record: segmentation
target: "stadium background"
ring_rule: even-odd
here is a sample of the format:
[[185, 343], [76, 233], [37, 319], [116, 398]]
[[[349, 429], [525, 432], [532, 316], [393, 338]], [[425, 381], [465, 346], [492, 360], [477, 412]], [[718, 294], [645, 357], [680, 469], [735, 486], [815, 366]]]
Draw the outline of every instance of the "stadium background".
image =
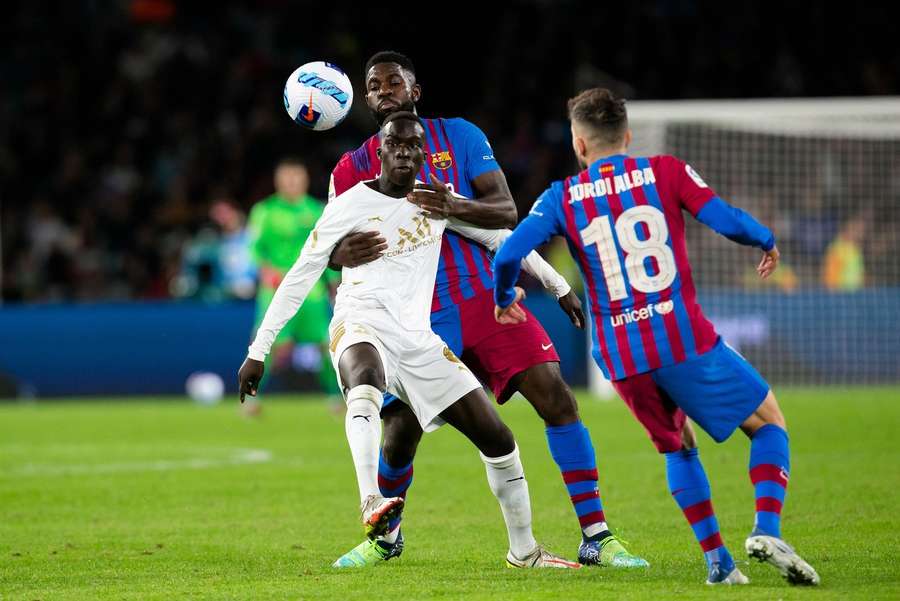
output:
[[[314, 136], [293, 126], [282, 111], [281, 90], [285, 76], [304, 61], [325, 58], [345, 67], [359, 92], [364, 61], [375, 49], [405, 50], [415, 61], [424, 90], [421, 114], [465, 117], [480, 125], [491, 139], [522, 215], [549, 181], [574, 170], [564, 112], [565, 99], [588, 85], [607, 85], [632, 100], [886, 95], [898, 93], [899, 54], [878, 11], [792, 3], [776, 5], [660, 1], [641, 3], [515, 2], [480, 6], [476, 15], [447, 10], [440, 27], [419, 25], [413, 14], [368, 8], [312, 14], [316, 4], [280, 2], [220, 2], [212, 13], [202, 4], [141, 0], [130, 2], [21, 3], [8, 10], [2, 31], [10, 49], [0, 60], [4, 91], [0, 114], [0, 160], [3, 309], [0, 313], [0, 371], [6, 394], [49, 395], [180, 391], [186, 375], [199, 369], [220, 372], [230, 386], [251, 326], [250, 304], [238, 302], [215, 263], [221, 233], [210, 218], [210, 206], [224, 200], [245, 211], [272, 190], [272, 167], [281, 156], [297, 155], [309, 164], [312, 194], [324, 198], [330, 169], [342, 152], [358, 145], [374, 128], [358, 92], [350, 118], [334, 131]], [[724, 316], [742, 348], [778, 381], [896, 381], [897, 337], [885, 337], [897, 313], [898, 295], [871, 294], [898, 286], [898, 149], [896, 137], [835, 158], [868, 164], [857, 179], [867, 182], [810, 202], [813, 177], [824, 179], [821, 168], [807, 169], [800, 184], [790, 161], [806, 160], [815, 148], [792, 148], [783, 136], [761, 136], [728, 164], [714, 145], [696, 143], [676, 123], [663, 150], [684, 155], [721, 192], [776, 226], [789, 269], [785, 310], [772, 298]], [[713, 317], [756, 289], [739, 270], [749, 266], [750, 256], [703, 239], [692, 256]], [[820, 267], [828, 245], [854, 217], [869, 225], [863, 251], [867, 268], [866, 289], [822, 301]], [[533, 301], [563, 352], [567, 378], [584, 386], [587, 368], [580, 335], [564, 325], [545, 298]], [[739, 193], [747, 163], [776, 160], [787, 166], [772, 184], [755, 196]], [[825, 352], [820, 343], [778, 354], [778, 343], [815, 339], [793, 334], [841, 326], [851, 347]], [[562, 248], [550, 248], [546, 254], [576, 281]], [[759, 328], [784, 334], [760, 345]], [[140, 376], [148, 364], [161, 366], [153, 379]], [[832, 319], [837, 313], [867, 315], [868, 319]]]

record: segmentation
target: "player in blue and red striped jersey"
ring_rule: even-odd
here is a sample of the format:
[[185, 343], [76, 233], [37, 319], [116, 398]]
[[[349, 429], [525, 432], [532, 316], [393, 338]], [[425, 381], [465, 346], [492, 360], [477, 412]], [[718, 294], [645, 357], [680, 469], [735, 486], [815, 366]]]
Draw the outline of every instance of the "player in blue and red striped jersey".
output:
[[764, 279], [776, 268], [779, 257], [773, 233], [748, 214], [720, 199], [687, 164], [672, 156], [630, 157], [626, 153], [631, 138], [624, 102], [605, 89], [589, 89], [569, 101], [574, 151], [584, 171], [552, 185], [537, 199], [530, 212], [498, 252], [495, 261], [495, 316], [500, 323], [518, 323], [526, 317], [517, 305], [523, 292], [515, 286], [519, 258], [557, 234], [565, 237], [585, 280], [593, 326], [593, 357], [666, 458], [669, 489], [691, 525], [708, 563], [708, 583], [746, 583], [722, 540], [710, 497], [710, 488], [686, 415], [721, 443], [738, 427], [751, 439], [750, 476], [756, 494], [756, 522], [745, 546], [750, 556], [773, 563], [792, 584], [818, 584], [819, 576], [781, 537], [780, 520], [790, 465], [785, 421], [770, 387], [748, 362], [720, 339], [698, 305], [685, 243], [683, 211], [735, 242], [760, 248], [765, 253], [757, 271]]
[[[431, 313], [432, 328], [478, 377], [490, 387], [501, 404], [515, 391], [521, 392], [545, 422], [548, 446], [560, 470], [582, 530], [579, 558], [580, 563], [619, 567], [646, 567], [648, 562], [629, 553], [610, 531], [600, 499], [595, 454], [589, 432], [579, 418], [576, 400], [561, 376], [553, 343], [535, 318], [514, 328], [500, 327], [493, 319], [493, 275], [490, 268], [491, 258], [483, 247], [448, 230], [443, 238]], [[426, 133], [426, 160], [419, 175], [420, 181], [432, 183], [418, 186], [408, 199], [438, 217], [452, 216], [481, 227], [500, 228], [515, 225], [516, 210], [504, 176], [483, 131], [464, 119], [422, 118]], [[416, 418], [405, 404], [386, 398], [383, 411], [384, 441], [378, 476], [383, 495], [404, 496], [412, 481], [412, 462], [422, 431]], [[366, 102], [378, 123], [397, 110], [414, 111], [421, 94], [411, 60], [395, 52], [379, 52], [366, 63]], [[372, 179], [379, 175], [378, 136], [372, 136], [356, 150], [343, 155], [332, 173], [330, 197], [334, 198], [360, 181]], [[331, 262], [349, 268], [376, 258], [385, 249], [379, 237], [362, 234], [348, 236], [335, 250]], [[365, 541], [344, 557], [363, 565], [399, 555], [404, 541], [395, 521], [388, 535], [377, 540], [374, 546]], [[560, 304], [577, 326], [584, 324], [578, 299], [570, 290], [558, 297]], [[471, 200], [455, 198], [450, 190]]]

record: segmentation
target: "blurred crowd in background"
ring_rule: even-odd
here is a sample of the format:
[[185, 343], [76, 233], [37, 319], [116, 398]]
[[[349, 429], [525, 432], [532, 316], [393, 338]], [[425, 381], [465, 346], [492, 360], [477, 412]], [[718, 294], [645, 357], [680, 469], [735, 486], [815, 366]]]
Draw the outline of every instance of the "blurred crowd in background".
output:
[[[343, 66], [359, 92], [365, 60], [377, 50], [397, 49], [413, 58], [424, 93], [419, 112], [427, 116], [466, 116], [489, 135], [522, 214], [549, 182], [573, 171], [564, 101], [582, 88], [603, 85], [631, 99], [762, 97], [890, 94], [900, 93], [900, 56], [888, 21], [864, 7], [828, 12], [823, 4], [779, 5], [775, 12], [748, 4], [658, 0], [644, 3], [512, 2], [480, 6], [477, 14], [450, 4], [444, 21], [423, 20], [416, 8], [355, 8], [323, 13], [323, 4], [278, 1], [198, 3], [163, 0], [16, 3], [6, 9], [1, 29], [7, 50], [0, 57], [0, 233], [2, 237], [2, 300], [14, 302], [197, 298], [210, 300], [253, 297], [255, 274], [245, 228], [250, 207], [273, 191], [273, 168], [283, 156], [298, 155], [307, 163], [311, 195], [324, 199], [330, 170], [342, 152], [357, 147], [376, 127], [359, 97], [348, 121], [330, 133], [310, 133], [291, 123], [282, 106], [282, 89], [286, 76], [303, 62], [325, 59]], [[897, 251], [886, 238], [862, 245], [867, 233], [884, 231], [884, 215], [868, 211], [827, 217], [828, 181], [790, 215], [776, 199], [733, 198], [763, 219], [797, 233], [791, 245], [807, 244], [817, 261], [789, 272], [836, 289], [856, 289], [871, 281], [895, 284], [894, 275], [865, 274], [865, 254], [880, 257]], [[732, 185], [727, 173], [706, 173], [717, 188]], [[896, 224], [897, 197], [885, 201]], [[834, 31], [854, 30], [837, 43]]]

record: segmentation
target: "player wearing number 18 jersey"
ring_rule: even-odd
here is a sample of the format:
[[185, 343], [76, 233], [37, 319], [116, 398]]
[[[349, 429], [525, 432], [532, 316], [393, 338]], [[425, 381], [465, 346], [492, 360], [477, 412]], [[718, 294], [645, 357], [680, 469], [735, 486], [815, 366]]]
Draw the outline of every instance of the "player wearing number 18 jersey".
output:
[[537, 200], [530, 213], [499, 251], [494, 261], [496, 314], [499, 322], [515, 322], [520, 291], [514, 288], [521, 256], [555, 235], [564, 236], [585, 280], [593, 326], [593, 356], [666, 459], [670, 491], [690, 523], [708, 563], [708, 583], [747, 583], [723, 543], [710, 499], [710, 489], [686, 415], [721, 443], [739, 426], [751, 439], [750, 476], [756, 495], [756, 523], [745, 545], [750, 556], [773, 563], [792, 584], [818, 584], [818, 574], [781, 539], [780, 518], [789, 473], [789, 450], [784, 418], [768, 385], [752, 366], [720, 339], [698, 305], [685, 243], [684, 211], [734, 242], [761, 248], [765, 253], [757, 272], [765, 278], [777, 267], [778, 254], [773, 233], [744, 211], [730, 206], [715, 194], [689, 165], [672, 156], [630, 157], [625, 153], [631, 139], [624, 102], [602, 88], [582, 92], [569, 103], [574, 149], [584, 171], [552, 185]]

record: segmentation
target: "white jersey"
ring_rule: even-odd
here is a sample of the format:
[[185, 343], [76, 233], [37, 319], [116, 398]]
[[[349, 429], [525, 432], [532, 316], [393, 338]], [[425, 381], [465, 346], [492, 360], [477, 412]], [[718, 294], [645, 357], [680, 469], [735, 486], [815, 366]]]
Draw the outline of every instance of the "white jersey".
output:
[[[431, 331], [430, 311], [443, 233], [446, 226], [494, 251], [510, 235], [510, 230], [486, 230], [452, 219], [432, 219], [420, 208], [404, 199], [385, 195], [360, 182], [328, 203], [304, 246], [300, 255], [277, 289], [248, 353], [249, 358], [262, 361], [269, 352], [278, 333], [296, 313], [312, 287], [327, 266], [331, 253], [340, 240], [351, 233], [377, 231], [386, 241], [388, 247], [380, 258], [361, 266], [343, 269], [335, 306], [335, 320], [363, 312], [384, 312], [407, 331]], [[568, 293], [569, 287], [565, 280], [533, 252], [523, 262], [523, 267], [558, 297]]]

